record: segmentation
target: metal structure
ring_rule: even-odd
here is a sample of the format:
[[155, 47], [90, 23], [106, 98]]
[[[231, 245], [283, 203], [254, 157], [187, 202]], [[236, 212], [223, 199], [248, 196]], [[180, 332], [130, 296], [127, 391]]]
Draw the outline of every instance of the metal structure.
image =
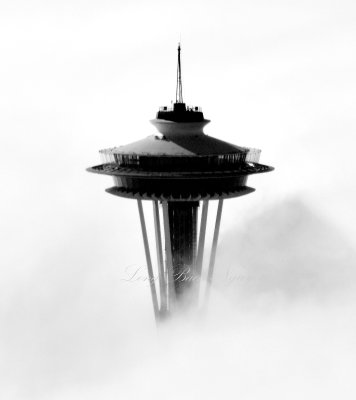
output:
[[177, 75], [176, 94], [176, 103], [183, 103], [182, 87], [181, 68], [181, 60], [180, 56], [181, 48], [179, 43], [178, 48], [178, 56], [177, 71]]
[[[254, 189], [247, 186], [247, 177], [252, 174], [272, 171], [273, 168], [259, 163], [260, 150], [237, 146], [206, 135], [203, 131], [204, 126], [211, 121], [205, 119], [200, 107], [189, 107], [183, 102], [180, 53], [182, 48], [178, 45], [178, 54], [176, 98], [173, 108], [161, 107], [152, 123], [158, 130], [157, 134], [127, 145], [99, 151], [104, 159], [103, 164], [89, 168], [89, 172], [113, 176], [116, 185], [106, 190], [109, 194], [137, 200], [152, 299], [155, 316], [157, 320], [171, 313], [183, 303], [195, 303], [199, 301], [208, 210], [209, 202], [217, 199], [218, 205], [208, 270], [206, 291], [204, 295], [208, 296], [210, 285], [213, 275], [223, 204], [223, 200], [250, 194]], [[154, 275], [143, 209], [141, 201], [152, 201], [155, 232], [158, 280]], [[198, 211], [201, 207], [200, 225], [198, 223]]]

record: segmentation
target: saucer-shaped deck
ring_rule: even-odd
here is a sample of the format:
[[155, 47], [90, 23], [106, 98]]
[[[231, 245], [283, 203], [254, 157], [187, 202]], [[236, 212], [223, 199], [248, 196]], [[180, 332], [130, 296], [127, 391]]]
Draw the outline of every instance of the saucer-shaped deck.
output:
[[[248, 175], [267, 172], [274, 168], [259, 163], [259, 150], [234, 145], [206, 135], [202, 132], [202, 128], [208, 121], [204, 119], [204, 125], [200, 122], [189, 123], [190, 128], [182, 132], [182, 123], [166, 121], [169, 127], [164, 127], [165, 134], [153, 135], [128, 145], [100, 151], [106, 163], [88, 169], [88, 171], [100, 174], [114, 176], [115, 186], [106, 192], [122, 197], [148, 200], [189, 201], [237, 197], [250, 193], [255, 190], [246, 186]], [[153, 119], [152, 123], [161, 129], [162, 121]]]

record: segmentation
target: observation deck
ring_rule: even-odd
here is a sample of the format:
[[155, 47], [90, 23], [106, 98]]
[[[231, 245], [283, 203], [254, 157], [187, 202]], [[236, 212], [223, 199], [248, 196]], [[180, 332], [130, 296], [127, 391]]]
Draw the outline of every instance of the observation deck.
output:
[[128, 145], [99, 151], [105, 163], [89, 168], [88, 171], [96, 173], [113, 176], [116, 186], [107, 190], [111, 194], [128, 198], [140, 198], [144, 200], [169, 200], [182, 201], [227, 198], [236, 197], [250, 193], [255, 190], [246, 186], [248, 175], [262, 173], [273, 170], [273, 168], [259, 163], [260, 150], [237, 146], [208, 136], [201, 132], [196, 132], [195, 134], [187, 135], [171, 134], [169, 140], [166, 136], [153, 135]]

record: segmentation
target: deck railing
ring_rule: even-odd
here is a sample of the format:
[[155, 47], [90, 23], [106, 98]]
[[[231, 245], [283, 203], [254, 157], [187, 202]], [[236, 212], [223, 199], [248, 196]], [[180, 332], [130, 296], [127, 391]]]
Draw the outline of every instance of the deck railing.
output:
[[[202, 112], [202, 108], [197, 106], [186, 105], [186, 109], [187, 111], [196, 112]], [[175, 108], [166, 106], [162, 106], [160, 107], [159, 108], [159, 112], [173, 112]]]
[[261, 151], [257, 149], [244, 148], [244, 150], [229, 154], [211, 155], [177, 156], [164, 155], [156, 156], [137, 154], [126, 154], [120, 153], [120, 149], [115, 148], [101, 150], [100, 152], [103, 163], [114, 163], [122, 167], [143, 169], [157, 171], [200, 170], [204, 171], [209, 170], [235, 169], [240, 165], [248, 163], [258, 163]]

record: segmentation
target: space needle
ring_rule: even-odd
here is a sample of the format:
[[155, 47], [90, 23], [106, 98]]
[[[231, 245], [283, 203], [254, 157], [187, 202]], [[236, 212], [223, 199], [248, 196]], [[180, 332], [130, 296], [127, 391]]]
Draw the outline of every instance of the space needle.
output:
[[[178, 46], [176, 97], [172, 107], [161, 107], [157, 113], [156, 118], [150, 121], [155, 126], [157, 133], [127, 145], [100, 150], [104, 164], [88, 168], [89, 172], [113, 176], [114, 186], [105, 190], [110, 194], [134, 200], [137, 202], [147, 266], [148, 277], [155, 318], [159, 321], [190, 304], [199, 304], [199, 299], [207, 299], [213, 276], [223, 205], [224, 200], [235, 198], [252, 193], [255, 189], [247, 186], [247, 179], [249, 175], [273, 171], [272, 167], [259, 163], [260, 150], [235, 145], [207, 135], [202, 131], [210, 121], [205, 118], [200, 107], [187, 106], [183, 99], [181, 57], [181, 45]], [[218, 201], [212, 242], [207, 270], [203, 272], [203, 258], [209, 205], [210, 201]], [[155, 249], [150, 249], [142, 201], [151, 201], [153, 210], [155, 239]], [[151, 254], [155, 254], [156, 263], [152, 262]]]

